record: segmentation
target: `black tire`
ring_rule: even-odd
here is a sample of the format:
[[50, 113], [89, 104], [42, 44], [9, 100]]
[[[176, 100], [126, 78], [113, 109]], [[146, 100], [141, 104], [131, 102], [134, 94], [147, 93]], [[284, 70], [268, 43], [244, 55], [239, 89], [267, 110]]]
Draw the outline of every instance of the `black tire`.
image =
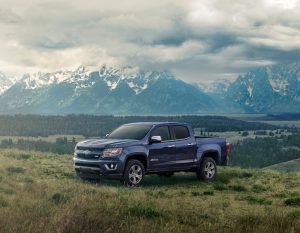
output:
[[198, 179], [203, 180], [201, 181], [209, 182], [213, 181], [216, 176], [217, 172], [217, 167], [216, 162], [213, 158], [209, 157], [205, 157], [200, 165], [197, 169], [197, 172], [196, 172]]
[[161, 172], [163, 173], [158, 173], [159, 176], [164, 177], [172, 177], [174, 174], [174, 172]]
[[140, 161], [136, 160], [129, 160], [126, 165], [123, 178], [124, 182], [124, 185], [131, 187], [135, 187], [139, 186], [142, 182], [145, 176], [145, 170], [144, 166]]

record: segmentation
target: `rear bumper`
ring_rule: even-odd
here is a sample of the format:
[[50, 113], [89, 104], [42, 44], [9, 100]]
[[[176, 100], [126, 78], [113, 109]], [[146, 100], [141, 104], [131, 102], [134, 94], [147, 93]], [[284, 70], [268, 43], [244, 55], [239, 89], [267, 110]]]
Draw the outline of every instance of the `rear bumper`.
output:
[[123, 163], [117, 158], [112, 159], [108, 160], [88, 160], [80, 159], [75, 157], [73, 158], [74, 162], [74, 168], [76, 172], [77, 175], [83, 178], [99, 179], [102, 176], [106, 178], [114, 179], [118, 179], [122, 178], [123, 174]]

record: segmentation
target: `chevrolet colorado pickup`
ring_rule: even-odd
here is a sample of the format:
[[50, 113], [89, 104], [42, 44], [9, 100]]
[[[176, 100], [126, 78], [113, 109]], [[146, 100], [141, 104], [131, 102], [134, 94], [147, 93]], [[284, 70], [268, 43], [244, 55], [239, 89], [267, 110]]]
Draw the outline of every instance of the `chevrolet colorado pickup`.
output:
[[78, 143], [75, 148], [74, 159], [74, 165], [77, 175], [83, 179], [98, 179], [102, 176], [121, 180], [126, 186], [137, 186], [141, 184], [146, 174], [157, 174], [168, 177], [179, 171], [191, 171], [196, 172], [198, 178], [205, 181], [212, 181], [216, 175], [217, 171], [217, 165], [227, 165], [229, 149], [229, 144], [225, 138], [201, 137], [195, 137], [191, 126], [185, 123], [139, 122], [141, 123], [132, 123], [123, 125], [113, 131], [103, 139], [95, 139], [83, 141]]

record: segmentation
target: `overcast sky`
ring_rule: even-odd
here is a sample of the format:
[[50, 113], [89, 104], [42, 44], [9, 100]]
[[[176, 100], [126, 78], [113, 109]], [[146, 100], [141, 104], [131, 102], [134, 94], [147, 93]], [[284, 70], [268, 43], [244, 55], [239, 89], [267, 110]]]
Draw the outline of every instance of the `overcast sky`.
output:
[[149, 1], [135, 0], [118, 1], [112, 0], [107, 1], [95, 0], [67, 0], [63, 1], [53, 0], [0, 0], [0, 70], [8, 75], [20, 75], [27, 72], [48, 71], [53, 71], [65, 68], [73, 68], [81, 64], [97, 67], [104, 63], [114, 66], [133, 65], [143, 69], [170, 70], [179, 78], [189, 81], [209, 81], [218, 78], [232, 78], [257, 66], [296, 61], [300, 61], [300, 0], [190, 0], [153, 0]]

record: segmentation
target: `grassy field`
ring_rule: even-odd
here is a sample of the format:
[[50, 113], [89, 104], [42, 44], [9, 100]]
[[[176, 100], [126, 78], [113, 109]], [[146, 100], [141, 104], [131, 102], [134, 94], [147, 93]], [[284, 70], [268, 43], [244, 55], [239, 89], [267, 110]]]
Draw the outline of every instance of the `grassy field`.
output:
[[84, 182], [75, 177], [72, 166], [72, 159], [70, 155], [60, 156], [53, 154], [23, 151], [11, 150], [0, 150], [0, 232], [45, 233], [62, 232], [66, 233], [93, 232], [212, 232], [272, 232], [276, 233], [285, 232], [300, 232], [300, 173], [283, 173], [266, 170], [244, 170], [236, 168], [225, 168], [219, 169], [219, 176], [214, 183], [204, 183], [197, 180], [194, 174], [184, 173], [176, 175], [171, 178], [160, 178], [154, 175], [146, 177], [143, 187], [132, 189], [124, 187], [117, 181], [103, 181], [99, 183]]

